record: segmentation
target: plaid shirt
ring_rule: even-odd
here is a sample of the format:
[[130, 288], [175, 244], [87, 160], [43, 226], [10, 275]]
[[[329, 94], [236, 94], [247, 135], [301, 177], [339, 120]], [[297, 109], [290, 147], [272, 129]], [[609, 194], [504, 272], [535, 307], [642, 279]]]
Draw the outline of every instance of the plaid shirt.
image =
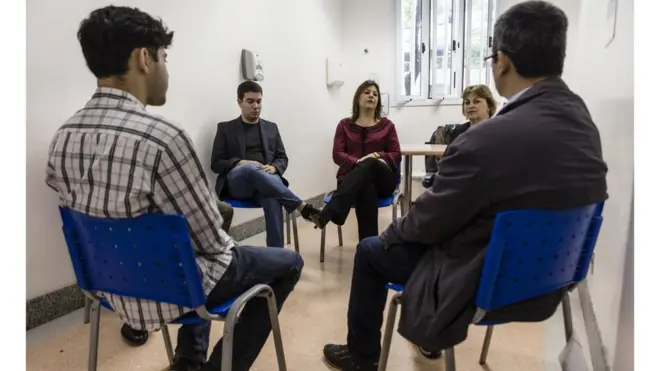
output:
[[[100, 87], [85, 107], [68, 120], [56, 133], [49, 150], [46, 183], [58, 193], [62, 205], [95, 217], [130, 218], [146, 213], [160, 213], [184, 215], [188, 223], [206, 294], [210, 293], [232, 260], [231, 250], [236, 243], [221, 229], [222, 218], [217, 207], [217, 196], [210, 190], [208, 181], [188, 135], [180, 128], [146, 111], [145, 106], [133, 96], [121, 90]], [[109, 294], [103, 294], [124, 322], [136, 329], [154, 330], [192, 310], [174, 305]]]

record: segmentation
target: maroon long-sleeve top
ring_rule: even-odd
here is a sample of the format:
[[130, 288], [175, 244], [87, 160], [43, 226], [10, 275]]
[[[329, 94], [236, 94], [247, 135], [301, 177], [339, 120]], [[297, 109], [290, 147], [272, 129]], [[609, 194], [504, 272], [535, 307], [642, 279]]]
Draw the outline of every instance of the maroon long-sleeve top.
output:
[[376, 125], [369, 127], [362, 127], [357, 125], [349, 118], [345, 118], [339, 122], [335, 133], [333, 149], [333, 160], [339, 167], [337, 174], [337, 178], [340, 182], [344, 177], [356, 164], [359, 159], [368, 154], [376, 152], [384, 160], [385, 160], [392, 170], [396, 171], [401, 161], [401, 151], [395, 126], [388, 118], [381, 118]]

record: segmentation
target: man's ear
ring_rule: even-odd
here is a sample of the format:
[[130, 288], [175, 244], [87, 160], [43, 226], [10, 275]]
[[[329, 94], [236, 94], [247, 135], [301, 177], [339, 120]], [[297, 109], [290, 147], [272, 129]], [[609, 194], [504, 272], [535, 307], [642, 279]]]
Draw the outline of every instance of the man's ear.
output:
[[149, 73], [151, 67], [153, 62], [152, 58], [147, 48], [136, 48], [132, 54], [132, 58], [135, 61], [137, 69], [141, 72], [146, 74]]
[[505, 75], [513, 68], [511, 60], [506, 54], [501, 51], [497, 51], [497, 65], [498, 73], [501, 77]]

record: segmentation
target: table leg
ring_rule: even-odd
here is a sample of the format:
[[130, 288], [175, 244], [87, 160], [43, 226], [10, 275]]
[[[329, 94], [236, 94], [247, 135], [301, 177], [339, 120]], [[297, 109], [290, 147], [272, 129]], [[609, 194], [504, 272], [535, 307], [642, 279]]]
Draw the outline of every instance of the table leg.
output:
[[411, 206], [412, 202], [412, 155], [404, 155], [404, 179], [405, 183], [404, 202], [403, 209], [402, 211], [404, 214], [408, 212]]

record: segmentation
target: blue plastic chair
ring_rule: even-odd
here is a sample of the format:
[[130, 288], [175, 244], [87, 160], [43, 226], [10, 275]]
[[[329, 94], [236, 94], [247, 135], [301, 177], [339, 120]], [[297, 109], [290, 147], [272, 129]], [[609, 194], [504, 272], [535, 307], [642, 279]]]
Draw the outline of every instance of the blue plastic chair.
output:
[[[299, 244], [297, 224], [296, 217], [292, 218], [290, 213], [286, 213], [285, 219], [286, 227], [286, 243], [288, 246], [291, 242], [291, 224], [293, 224], [294, 247], [296, 252], [299, 252]], [[225, 198], [221, 200], [229, 204], [234, 208], [239, 209], [260, 209], [263, 207], [255, 200], [240, 200], [228, 198]]]
[[[102, 292], [183, 306], [196, 310], [171, 323], [180, 324], [191, 324], [206, 321], [225, 321], [221, 371], [231, 371], [234, 328], [242, 310], [248, 301], [256, 297], [266, 297], [280, 371], [286, 370], [284, 354], [275, 297], [271, 287], [264, 284], [256, 285], [240, 296], [208, 311], [205, 305], [206, 300], [199, 269], [195, 259], [185, 218], [179, 215], [167, 215], [149, 214], [129, 219], [112, 219], [92, 217], [60, 206], [64, 234], [78, 285], [92, 302], [90, 346], [88, 369], [93, 371], [97, 369], [100, 314], [100, 305], [112, 310], [104, 298], [96, 293]], [[173, 362], [173, 349], [167, 325], [161, 327], [169, 362]]]
[[[399, 209], [403, 200], [403, 192], [400, 191], [400, 185], [401, 177], [398, 175], [396, 188], [391, 196], [384, 198], [378, 199], [378, 208], [383, 208], [392, 206], [392, 218], [393, 222], [397, 218]], [[323, 228], [321, 232], [320, 257], [320, 262], [323, 263], [325, 255], [326, 233], [326, 228]], [[339, 246], [343, 246], [343, 235], [341, 226], [337, 226]], [[324, 198], [324, 204], [328, 204], [332, 198], [334, 191], [333, 191], [326, 194]], [[400, 168], [397, 168], [397, 171], [400, 175]]]
[[[472, 320], [472, 324], [488, 326], [479, 362], [481, 365], [485, 365], [494, 326], [499, 323], [484, 321], [487, 313], [526, 300], [543, 295], [562, 288], [572, 289], [586, 277], [602, 222], [603, 203], [562, 211], [528, 210], [510, 211], [499, 213], [496, 218], [480, 280], [476, 301], [477, 310]], [[378, 371], [386, 370], [387, 363], [396, 314], [404, 286], [389, 283], [388, 288], [397, 292], [390, 302]], [[567, 292], [562, 300], [565, 333], [567, 342], [571, 337], [573, 332], [570, 303]], [[456, 371], [454, 348], [445, 349], [445, 371]]]

